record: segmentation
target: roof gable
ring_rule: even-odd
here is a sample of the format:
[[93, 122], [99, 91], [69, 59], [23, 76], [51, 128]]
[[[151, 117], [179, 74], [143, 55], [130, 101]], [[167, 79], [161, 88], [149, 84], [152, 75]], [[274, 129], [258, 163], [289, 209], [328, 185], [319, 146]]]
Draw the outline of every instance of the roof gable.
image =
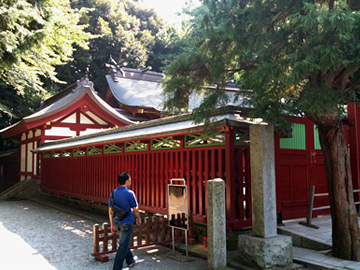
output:
[[92, 113], [97, 113], [99, 118], [107, 121], [115, 125], [123, 126], [133, 124], [136, 123], [121, 115], [98, 96], [95, 92], [93, 87], [93, 83], [86, 78], [77, 81], [77, 86], [70, 91], [66, 88], [67, 94], [59, 98], [54, 100], [45, 107], [35, 113], [25, 117], [17, 123], [0, 131], [3, 137], [9, 137], [20, 133], [26, 130], [43, 124], [52, 120], [57, 119], [77, 108], [82, 101], [87, 104], [91, 104]]

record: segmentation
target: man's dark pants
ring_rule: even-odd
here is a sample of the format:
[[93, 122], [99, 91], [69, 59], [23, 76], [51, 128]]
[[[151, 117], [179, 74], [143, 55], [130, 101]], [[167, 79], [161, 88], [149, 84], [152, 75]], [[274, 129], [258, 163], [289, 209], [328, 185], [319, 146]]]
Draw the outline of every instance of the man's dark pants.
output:
[[128, 224], [122, 223], [118, 222], [120, 223], [115, 223], [114, 225], [116, 229], [119, 234], [119, 247], [117, 251], [113, 268], [113, 270], [121, 270], [123, 266], [124, 258], [126, 261], [127, 265], [129, 265], [134, 262], [133, 261], [133, 255], [129, 247], [132, 235], [133, 226], [132, 224]]

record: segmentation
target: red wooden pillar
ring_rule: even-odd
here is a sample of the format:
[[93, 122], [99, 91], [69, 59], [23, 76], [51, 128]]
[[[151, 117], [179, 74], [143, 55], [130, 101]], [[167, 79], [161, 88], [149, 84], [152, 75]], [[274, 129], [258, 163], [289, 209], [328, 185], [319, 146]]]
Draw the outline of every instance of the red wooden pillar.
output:
[[230, 227], [235, 220], [236, 215], [235, 210], [235, 170], [234, 166], [240, 162], [235, 160], [234, 149], [234, 130], [227, 125], [225, 128], [225, 152], [226, 162], [225, 166], [226, 172], [226, 180], [225, 184], [226, 190], [226, 219], [231, 222], [225, 227]]
[[350, 147], [350, 154], [351, 170], [353, 182], [353, 189], [360, 189], [360, 178], [359, 180], [360, 172], [359, 166], [360, 160], [360, 112], [359, 108], [355, 102], [351, 102], [347, 105], [348, 111], [349, 134], [348, 135]]

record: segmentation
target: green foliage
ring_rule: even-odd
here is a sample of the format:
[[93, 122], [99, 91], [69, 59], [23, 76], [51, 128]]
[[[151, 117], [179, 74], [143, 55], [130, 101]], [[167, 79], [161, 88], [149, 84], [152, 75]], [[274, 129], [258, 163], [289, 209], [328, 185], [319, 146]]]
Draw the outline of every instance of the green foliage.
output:
[[11, 0], [1, 1], [0, 16], [0, 129], [14, 123], [23, 117], [32, 113], [39, 105], [41, 99], [49, 94], [43, 89], [41, 78], [46, 78], [59, 82], [55, 75], [55, 65], [63, 64], [71, 59], [74, 49], [73, 44], [86, 49], [88, 40], [92, 36], [84, 32], [85, 25], [78, 24], [80, 18], [87, 10], [72, 10], [68, 0], [44, 0], [32, 1]]
[[[117, 1], [103, 0], [99, 1], [91, 0], [84, 1], [80, 0], [72, 0], [71, 4], [73, 8], [85, 7], [92, 10], [81, 18], [81, 22], [89, 25], [85, 30], [97, 36], [98, 37], [90, 41], [89, 50], [77, 48], [72, 61], [62, 66], [58, 66], [56, 70], [60, 79], [70, 84], [82, 77], [86, 75], [93, 81], [97, 90], [101, 91], [104, 85], [104, 76], [109, 73], [104, 63], [108, 63], [110, 55], [119, 63], [128, 62], [128, 67], [139, 68], [143, 68], [147, 65], [151, 65], [156, 62], [154, 70], [160, 69], [159, 61], [153, 57], [153, 62], [148, 61], [149, 57], [156, 43], [161, 43], [164, 30], [163, 22], [154, 11], [143, 8], [133, 0]], [[55, 87], [61, 87], [58, 83]]]
[[70, 60], [73, 52], [73, 43], [87, 49], [86, 42], [91, 36], [83, 32], [85, 25], [78, 25], [79, 18], [85, 11], [78, 11], [72, 10], [67, 0], [56, 1], [48, 0], [32, 2], [13, 0], [11, 1], [3, 1], [0, 16], [1, 20], [0, 27], [0, 79], [11, 85], [22, 94], [25, 88], [34, 88], [41, 92], [41, 85], [40, 76], [51, 78], [53, 80], [58, 81], [55, 76], [54, 66], [62, 64]]
[[[304, 113], [320, 124], [332, 125], [342, 117], [342, 105], [347, 103], [351, 94], [359, 90], [360, 42], [360, 12], [355, 10], [344, 1], [290, 1], [286, 0], [268, 1], [207, 0], [203, 3], [208, 7], [209, 13], [205, 15], [202, 30], [204, 34], [201, 44], [197, 46], [197, 58], [181, 56], [191, 62], [185, 65], [179, 60], [174, 61], [166, 71], [167, 77], [165, 90], [169, 98], [167, 104], [169, 108], [183, 107], [184, 103], [177, 97], [187, 95], [200, 87], [196, 83], [187, 85], [178, 81], [185, 72], [197, 73], [197, 80], [206, 83], [217, 84], [218, 89], [222, 89], [226, 80], [235, 79], [246, 96], [250, 97], [248, 104], [253, 107], [253, 115], [276, 123], [285, 121], [282, 115]], [[208, 72], [197, 72], [186, 67], [191, 67], [196, 64]], [[326, 120], [324, 116], [331, 114], [331, 121]]]

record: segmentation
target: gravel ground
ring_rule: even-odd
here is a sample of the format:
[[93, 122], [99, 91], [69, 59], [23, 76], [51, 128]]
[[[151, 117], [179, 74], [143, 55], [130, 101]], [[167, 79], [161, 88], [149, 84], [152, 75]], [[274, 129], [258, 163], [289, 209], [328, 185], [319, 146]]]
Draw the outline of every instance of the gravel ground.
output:
[[[112, 269], [115, 254], [109, 254], [109, 262], [105, 263], [97, 262], [90, 254], [93, 249], [93, 238], [92, 229], [94, 222], [78, 216], [70, 214], [26, 200], [21, 201], [6, 201], [0, 202], [0, 269], [3, 270], [36, 270], [50, 269], [66, 270], [97, 269], [95, 270]], [[136, 250], [133, 253], [139, 257], [139, 263], [130, 269], [138, 270], [142, 269], [151, 270], [157, 269], [158, 270], [185, 269], [189, 270], [202, 269], [207, 269], [207, 261], [199, 258], [191, 257], [191, 261], [185, 262], [174, 260], [168, 257], [172, 250], [162, 246], [155, 246]]]

